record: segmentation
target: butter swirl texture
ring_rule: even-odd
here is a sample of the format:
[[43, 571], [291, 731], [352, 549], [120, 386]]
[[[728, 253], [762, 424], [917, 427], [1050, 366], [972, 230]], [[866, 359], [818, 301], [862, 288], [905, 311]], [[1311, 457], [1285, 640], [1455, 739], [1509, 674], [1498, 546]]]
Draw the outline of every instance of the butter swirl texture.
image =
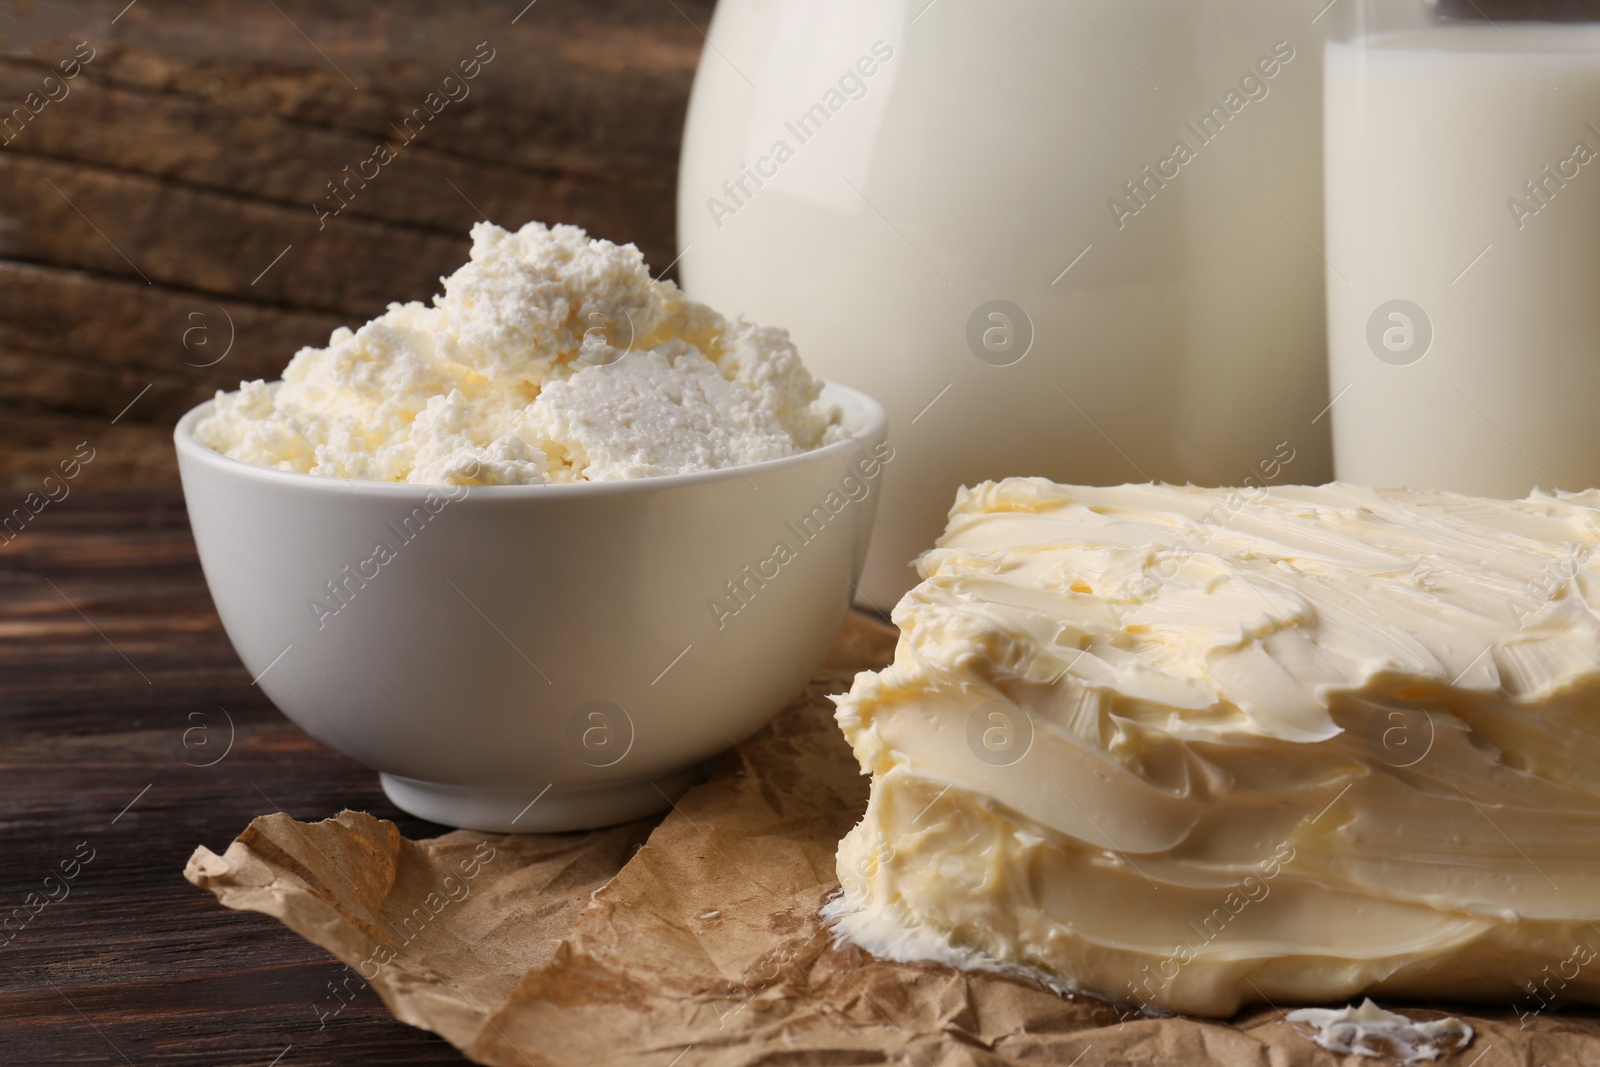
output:
[[838, 851], [842, 893], [828, 908], [839, 934], [882, 956], [1020, 971], [1140, 1007], [1227, 1016], [1247, 1002], [1320, 1003], [1361, 993], [1521, 1001], [1533, 995], [1597, 1001], [1600, 993], [1600, 811], [1600, 490], [1508, 501], [1340, 485], [1231, 491], [1155, 485], [1088, 488], [1016, 478], [961, 491], [939, 544], [918, 561], [923, 580], [893, 612], [902, 635], [891, 667], [859, 675], [836, 715], [873, 787], [869, 810]]

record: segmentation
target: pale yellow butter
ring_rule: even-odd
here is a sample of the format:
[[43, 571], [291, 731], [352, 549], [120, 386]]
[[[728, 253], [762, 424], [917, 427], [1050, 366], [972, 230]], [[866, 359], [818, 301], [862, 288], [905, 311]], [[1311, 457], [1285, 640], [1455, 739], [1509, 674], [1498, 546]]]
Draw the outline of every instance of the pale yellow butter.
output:
[[1249, 491], [1156, 486], [1085, 488], [1018, 478], [961, 492], [939, 545], [918, 561], [924, 580], [893, 612], [902, 635], [891, 667], [859, 675], [836, 715], [873, 787], [868, 812], [838, 851], [843, 893], [827, 909], [840, 935], [882, 956], [1020, 971], [1140, 1007], [1227, 1016], [1246, 1002], [1323, 1003], [1363, 993], [1528, 1002], [1600, 998], [1600, 491], [1504, 501], [1339, 485]]

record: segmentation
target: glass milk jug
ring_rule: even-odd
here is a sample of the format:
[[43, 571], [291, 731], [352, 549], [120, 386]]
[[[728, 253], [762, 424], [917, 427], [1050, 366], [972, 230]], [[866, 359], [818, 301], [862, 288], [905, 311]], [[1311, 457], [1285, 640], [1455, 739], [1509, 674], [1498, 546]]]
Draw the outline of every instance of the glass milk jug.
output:
[[894, 456], [881, 470], [879, 520], [859, 599], [884, 611], [916, 580], [911, 561], [936, 541], [958, 486], [1014, 475], [1100, 485], [1153, 480], [1228, 485], [1324, 481], [1330, 473], [1323, 294], [1320, 110], [1323, 0], [1303, 4], [1286, 0], [1002, 0], [720, 0], [700, 64], [686, 127], [678, 204], [682, 279], [688, 294], [727, 312], [788, 328], [815, 373], [867, 391], [888, 407]]

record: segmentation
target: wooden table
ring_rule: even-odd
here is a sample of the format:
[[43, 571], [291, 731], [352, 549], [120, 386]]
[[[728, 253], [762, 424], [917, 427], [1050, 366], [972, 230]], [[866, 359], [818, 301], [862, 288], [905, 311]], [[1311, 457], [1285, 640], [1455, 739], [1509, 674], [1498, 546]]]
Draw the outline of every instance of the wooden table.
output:
[[282, 717], [253, 685], [220, 627], [201, 574], [180, 496], [173, 491], [79, 491], [46, 509], [22, 535], [0, 546], [0, 961], [0, 1063], [19, 1067], [52, 1064], [384, 1065], [466, 1063], [442, 1040], [394, 1021], [369, 989], [331, 1018], [329, 983], [345, 977], [343, 966], [267, 917], [226, 911], [181, 877], [185, 860], [199, 843], [220, 851], [255, 816], [278, 810], [309, 820], [354, 807], [396, 821], [407, 836], [432, 836], [439, 828], [401, 814], [382, 796], [375, 774], [313, 741]]
[[[678, 138], [712, 0], [587, 0], [576, 2], [281, 0], [268, 4], [87, 0], [72, 4], [0, 4], [0, 113], [8, 114], [88, 42], [68, 95], [46, 105], [0, 149], [0, 484], [4, 517], [84, 442], [96, 459], [14, 539], [0, 538], [0, 1064], [461, 1064], [443, 1041], [395, 1022], [369, 990], [326, 1022], [330, 983], [347, 973], [326, 955], [262, 916], [228, 912], [180, 877], [185, 859], [199, 843], [220, 851], [254, 816], [276, 810], [315, 819], [351, 806], [396, 820], [411, 837], [437, 831], [394, 810], [371, 773], [310, 740], [268, 705], [233, 654], [207, 596], [177, 492], [93, 488], [176, 484], [170, 426], [192, 404], [245, 378], [274, 378], [300, 344], [324, 343], [332, 327], [362, 323], [392, 300], [427, 299], [466, 255], [468, 226], [485, 216], [512, 227], [532, 218], [580, 223], [601, 237], [637, 242], [657, 269], [670, 263]], [[398, 127], [483, 46], [494, 53], [464, 96], [441, 108], [419, 133]], [[398, 149], [377, 180], [345, 186], [350, 199], [330, 218], [330, 187], [384, 143]]]

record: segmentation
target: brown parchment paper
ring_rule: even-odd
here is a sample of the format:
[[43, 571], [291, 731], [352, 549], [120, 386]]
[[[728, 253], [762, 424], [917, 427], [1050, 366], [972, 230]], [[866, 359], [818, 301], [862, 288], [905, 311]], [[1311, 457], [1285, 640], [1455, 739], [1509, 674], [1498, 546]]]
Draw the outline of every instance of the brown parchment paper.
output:
[[[892, 658], [894, 630], [854, 615], [809, 690], [760, 734], [720, 759], [664, 819], [572, 835], [491, 835], [461, 831], [421, 843], [405, 840], [392, 824], [354, 811], [311, 825], [277, 814], [259, 818], [221, 855], [197, 848], [184, 875], [231, 908], [269, 914], [354, 968], [405, 1023], [437, 1032], [479, 1063], [517, 1067], [807, 1065], [1227, 1065], [1231, 1067], [1328, 1067], [1383, 1062], [1325, 1052], [1271, 1006], [1250, 1010], [1230, 1022], [1134, 1016], [1092, 996], [1062, 997], [1026, 982], [996, 975], [878, 961], [855, 948], [836, 948], [815, 915], [837, 885], [833, 851], [864, 808], [868, 788], [834, 722], [826, 695], [846, 689], [854, 673]], [[1600, 1014], [1590, 1009], [1533, 1011], [1532, 999], [1520, 1009], [1386, 1004], [1421, 1020], [1456, 1013], [1477, 1031], [1470, 1046], [1433, 1062], [1464, 1067], [1569, 1067], [1600, 1063]]]

